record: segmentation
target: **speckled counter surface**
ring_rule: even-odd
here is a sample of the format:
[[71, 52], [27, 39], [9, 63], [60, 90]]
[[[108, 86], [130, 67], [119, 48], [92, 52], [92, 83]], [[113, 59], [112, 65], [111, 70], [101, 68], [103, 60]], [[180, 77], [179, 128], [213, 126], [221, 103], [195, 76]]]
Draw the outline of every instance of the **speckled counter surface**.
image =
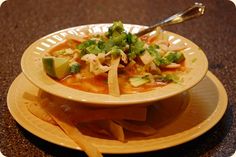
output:
[[[55, 31], [70, 27], [84, 24], [99, 23], [109, 23], [115, 20], [120, 20], [127, 23], [146, 25], [150, 25], [168, 16], [193, 4], [194, 0], [108, 0], [28, 0], [9, 0], [0, 7], [0, 149], [3, 154], [9, 157], [26, 156], [85, 156], [84, 153], [60, 147], [42, 140], [28, 132], [15, 122], [8, 110], [6, 100], [8, 88], [17, 75], [21, 73], [20, 62], [21, 57], [25, 49], [32, 43], [39, 38]], [[205, 15], [201, 18], [178, 25], [165, 28], [168, 30], [175, 32], [188, 38], [200, 46], [205, 52], [209, 61], [209, 68], [222, 82], [227, 91], [229, 99], [228, 107], [225, 114], [218, 124], [206, 133], [196, 139], [184, 144], [164, 150], [146, 153], [136, 154], [129, 154], [129, 156], [181, 156], [179, 157], [188, 156], [206, 156], [223, 157], [230, 156], [236, 149], [236, 124], [235, 120], [236, 114], [236, 19], [236, 9], [232, 2], [225, 0], [208, 0], [203, 2], [206, 6], [207, 10]], [[108, 156], [122, 156], [120, 155], [105, 155]]]

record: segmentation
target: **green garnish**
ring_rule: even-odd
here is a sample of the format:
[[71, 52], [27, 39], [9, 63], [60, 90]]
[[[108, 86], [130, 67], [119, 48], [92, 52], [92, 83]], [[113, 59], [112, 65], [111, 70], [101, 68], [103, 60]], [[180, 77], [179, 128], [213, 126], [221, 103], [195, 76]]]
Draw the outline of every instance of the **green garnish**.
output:
[[147, 75], [143, 76], [140, 76], [129, 78], [129, 81], [132, 86], [137, 87], [145, 84], [149, 82], [150, 82], [149, 76]]
[[138, 56], [142, 54], [142, 52], [146, 51], [145, 50], [144, 47], [145, 43], [139, 39], [136, 35], [132, 35], [130, 32], [127, 36], [127, 42], [129, 45], [129, 50], [128, 57], [131, 59], [133, 59]]
[[116, 36], [122, 33], [123, 31], [124, 33], [124, 29], [123, 24], [121, 21], [116, 21], [112, 23], [114, 24], [110, 27], [109, 27], [107, 36], [109, 37], [112, 36]]
[[150, 45], [147, 49], [147, 50], [154, 58], [154, 63], [158, 66], [162, 66], [170, 64], [170, 62], [165, 58], [161, 56], [159, 50], [158, 51], [159, 47], [158, 45]]
[[85, 49], [90, 46], [93, 45], [97, 44], [96, 43], [96, 41], [94, 40], [88, 40], [86, 41], [85, 41], [82, 43], [76, 46], [77, 49], [81, 50]]
[[79, 72], [80, 70], [80, 64], [76, 62], [73, 62], [70, 66], [70, 72], [71, 74], [75, 74]]
[[175, 74], [165, 74], [167, 75], [163, 75], [163, 81], [167, 82], [171, 82], [178, 83], [179, 81], [179, 77]]
[[89, 54], [94, 54], [96, 55], [103, 52], [102, 51], [98, 46], [99, 45], [92, 45], [88, 47], [85, 49], [85, 52]]
[[113, 46], [115, 47], [112, 47], [111, 51], [110, 51], [113, 56], [117, 56], [120, 55], [120, 54], [122, 50], [118, 48], [120, 47], [117, 46]]
[[167, 54], [168, 55], [164, 57], [171, 63], [179, 63], [183, 61], [184, 59], [185, 61], [185, 58], [183, 54], [184, 53], [176, 52], [171, 52]]
[[129, 50], [128, 57], [131, 59], [133, 59], [138, 56], [142, 54], [142, 52], [144, 52], [145, 51], [144, 46], [144, 42], [139, 39], [136, 41], [136, 42], [130, 45]]
[[107, 52], [111, 51], [111, 54], [116, 55], [120, 54], [120, 50], [125, 51], [127, 51], [127, 54], [130, 60], [131, 60], [140, 55], [145, 51], [144, 45], [145, 43], [139, 39], [136, 35], [132, 35], [131, 33], [126, 33], [123, 26], [122, 22], [118, 21], [113, 23], [113, 24], [109, 29], [106, 35], [109, 38], [106, 40], [100, 37], [100, 40], [96, 42], [95, 40], [89, 40], [84, 42], [77, 46], [77, 49], [81, 50], [81, 54], [84, 55], [89, 53], [96, 54], [103, 52], [107, 53]]

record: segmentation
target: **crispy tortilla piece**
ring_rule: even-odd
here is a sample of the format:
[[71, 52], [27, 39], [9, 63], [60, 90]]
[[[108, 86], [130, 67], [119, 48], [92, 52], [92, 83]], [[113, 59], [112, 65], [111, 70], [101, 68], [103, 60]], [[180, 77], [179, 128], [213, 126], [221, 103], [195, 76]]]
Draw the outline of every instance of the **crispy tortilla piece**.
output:
[[110, 108], [94, 108], [82, 106], [76, 102], [63, 99], [49, 94], [45, 97], [47, 98], [52, 102], [56, 104], [58, 108], [59, 107], [62, 108], [67, 114], [67, 115], [71, 117], [71, 121], [72, 119], [76, 124], [79, 123], [95, 121], [100, 120], [120, 120], [122, 119], [140, 121], [144, 121], [146, 120], [147, 112], [147, 108], [144, 106], [134, 106]]
[[114, 138], [122, 142], [125, 142], [125, 137], [123, 129], [124, 128], [115, 122], [111, 120], [98, 120], [100, 121], [95, 121], [87, 123], [79, 123], [78, 126], [79, 128], [83, 127], [85, 127], [81, 129], [91, 129], [86, 131], [92, 132], [90, 131], [105, 135], [106, 136]]
[[119, 120], [123, 119], [141, 121], [145, 121], [146, 119], [146, 115], [147, 109], [143, 107], [125, 107], [114, 109], [84, 109], [76, 108], [76, 106], [73, 107], [69, 106], [65, 111], [74, 123], [89, 122], [100, 120]]
[[50, 103], [47, 101], [43, 102], [46, 103], [44, 106], [47, 111], [66, 134], [69, 137], [77, 144], [81, 147], [81, 149], [85, 151], [86, 154], [90, 157], [102, 157], [102, 155], [95, 146], [94, 146], [85, 139], [84, 136], [76, 127], [68, 117], [67, 114], [62, 111], [59, 107], [52, 103]]
[[[147, 115], [147, 107], [145, 106], [126, 107], [106, 108], [94, 108], [78, 105], [78, 103], [60, 98], [47, 93], [41, 92], [39, 95], [39, 100], [40, 104], [33, 106], [28, 107], [31, 112], [39, 118], [55, 125], [56, 124], [60, 126], [68, 136], [72, 138], [83, 150], [91, 148], [83, 148], [86, 146], [81, 146], [80, 142], [77, 141], [82, 134], [77, 128], [77, 126], [80, 128], [79, 126], [84, 127], [90, 129], [95, 133], [99, 133], [107, 136], [112, 137], [120, 141], [125, 142], [125, 138], [124, 129], [126, 129], [133, 132], [137, 132], [145, 135], [149, 135], [157, 131], [147, 125], [143, 125], [132, 124], [130, 121], [126, 121], [125, 119], [130, 120], [133, 122], [139, 122], [143, 124], [145, 123]], [[83, 138], [81, 142], [83, 143]]]
[[101, 136], [99, 135], [103, 135], [102, 138], [106, 137], [118, 140], [122, 142], [125, 142], [125, 136], [124, 132], [123, 127], [118, 124], [115, 122], [111, 120], [98, 120], [100, 121], [95, 121], [87, 123], [80, 123], [76, 126], [80, 129], [81, 129], [81, 132], [85, 132], [83, 133], [90, 135], [95, 135], [97, 137]]
[[[75, 114], [71, 114], [71, 117], [75, 117], [72, 119], [75, 119], [76, 122], [90, 122], [96, 120], [108, 120], [117, 119], [117, 120], [121, 119], [138, 120], [142, 121], [145, 120], [146, 117], [144, 117], [146, 112], [143, 112], [143, 109], [141, 108], [137, 109], [136, 110], [136, 114], [133, 112], [124, 112], [123, 113], [124, 109], [115, 109], [117, 110], [106, 109], [99, 111], [94, 110], [88, 111], [78, 116], [76, 114], [76, 112], [72, 112]], [[123, 111], [119, 113], [119, 111]], [[140, 113], [142, 114], [137, 114]], [[92, 115], [94, 116], [91, 116]], [[78, 117], [78, 120], [77, 118]]]
[[120, 56], [115, 58], [113, 56], [111, 60], [111, 65], [110, 69], [108, 73], [108, 84], [109, 94], [113, 96], [120, 96], [120, 92], [118, 78], [118, 68], [120, 61]]
[[141, 55], [139, 57], [143, 63], [145, 65], [150, 64], [154, 59], [147, 50], [145, 51], [143, 51], [145, 52]]
[[124, 142], [125, 141], [125, 137], [123, 129], [120, 125], [116, 123], [111, 120], [103, 120], [105, 121], [100, 121], [99, 124], [100, 125], [105, 129], [109, 131], [113, 137], [120, 141]]
[[123, 129], [123, 127], [113, 121], [109, 120], [107, 122], [108, 128], [112, 135], [120, 141], [124, 142], [125, 141], [125, 137]]
[[148, 135], [146, 136], [154, 134], [158, 131], [157, 130], [153, 128], [149, 125], [146, 123], [140, 123], [142, 124], [138, 123], [140, 124], [133, 122], [131, 122], [123, 120], [116, 120], [115, 122], [119, 124], [125, 129], [129, 131], [139, 133], [144, 135]]
[[[41, 102], [42, 100], [47, 99], [48, 99], [48, 101], [52, 102], [58, 107], [62, 109], [71, 119], [75, 124], [79, 123], [90, 122], [100, 120], [119, 120], [123, 119], [127, 120], [144, 121], [146, 120], [147, 114], [147, 108], [144, 106], [130, 106], [111, 108], [94, 108], [82, 106], [77, 103], [79, 102], [76, 102], [57, 97], [44, 92], [39, 93], [39, 106], [35, 107], [36, 112], [40, 112], [39, 113], [35, 115], [41, 119], [43, 119], [40, 114], [47, 114], [44, 110], [44, 106], [45, 104]], [[45, 120], [50, 122], [51, 117]]]
[[40, 104], [33, 103], [29, 103], [28, 105], [27, 103], [27, 107], [30, 112], [35, 116], [42, 120], [54, 125], [58, 125], [57, 124], [49, 114], [44, 110]]
[[92, 121], [94, 122], [84, 123], [80, 123], [77, 125], [76, 125], [79, 130], [83, 133], [90, 136], [90, 135], [92, 136], [104, 138], [104, 136], [106, 137], [110, 137], [114, 138], [110, 133], [109, 131], [102, 127], [101, 127], [97, 121]]

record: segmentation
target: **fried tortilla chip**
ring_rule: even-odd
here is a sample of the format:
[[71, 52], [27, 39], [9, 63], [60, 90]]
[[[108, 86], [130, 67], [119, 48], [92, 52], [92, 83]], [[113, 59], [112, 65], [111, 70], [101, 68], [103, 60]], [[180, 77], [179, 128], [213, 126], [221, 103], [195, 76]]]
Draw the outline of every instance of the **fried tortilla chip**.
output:
[[147, 136], [150, 135], [154, 134], [158, 131], [157, 130], [151, 127], [151, 126], [144, 122], [140, 123], [141, 122], [133, 122], [122, 120], [116, 120], [115, 122], [117, 123], [125, 129], [129, 131], [139, 133]]
[[120, 92], [118, 78], [118, 68], [120, 61], [120, 57], [113, 58], [112, 56], [111, 64], [111, 68], [108, 73], [108, 82], [109, 94], [113, 96], [120, 96]]
[[94, 145], [87, 141], [83, 134], [78, 130], [73, 122], [68, 118], [67, 114], [54, 104], [47, 101], [44, 101], [45, 105], [44, 106], [47, 111], [56, 122], [66, 134], [69, 137], [77, 144], [81, 147], [81, 149], [85, 151], [86, 154], [90, 157], [102, 157], [102, 155]]
[[113, 121], [109, 120], [107, 122], [106, 120], [108, 127], [108, 128], [112, 135], [120, 141], [124, 142], [125, 141], [125, 137], [123, 129], [123, 127]]
[[142, 107], [136, 108], [130, 107], [111, 109], [81, 109], [75, 106], [75, 107], [64, 105], [60, 106], [63, 107], [65, 112], [67, 113], [74, 122], [74, 123], [89, 122], [100, 120], [119, 120], [123, 119], [141, 121], [145, 121], [146, 119], [146, 108]]
[[120, 125], [116, 123], [111, 120], [102, 120], [104, 121], [99, 121], [95, 122], [98, 124], [96, 125], [100, 125], [100, 127], [106, 130], [116, 139], [123, 142], [125, 141], [125, 137], [123, 129]]
[[29, 103], [28, 105], [27, 103], [27, 107], [30, 112], [37, 117], [42, 120], [54, 125], [58, 125], [57, 124], [49, 114], [44, 110], [40, 104], [33, 103]]
[[45, 95], [46, 94], [40, 94], [44, 96], [43, 100], [45, 98], [49, 99], [49, 101], [54, 103], [58, 107], [59, 107], [64, 110], [63, 111], [67, 113], [67, 116], [70, 116], [74, 123], [79, 123], [96, 121], [101, 120], [120, 120], [124, 119], [127, 120], [144, 121], [146, 120], [147, 112], [147, 108], [144, 106], [119, 107], [113, 108], [100, 108], [86, 107], [81, 105], [77, 102], [72, 101], [63, 99], [49, 94]]

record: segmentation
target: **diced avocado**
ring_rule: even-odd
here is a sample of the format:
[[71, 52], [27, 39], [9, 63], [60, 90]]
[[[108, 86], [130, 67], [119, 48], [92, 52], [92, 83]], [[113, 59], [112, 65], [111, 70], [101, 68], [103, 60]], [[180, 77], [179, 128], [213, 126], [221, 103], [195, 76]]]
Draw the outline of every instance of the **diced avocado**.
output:
[[137, 87], [145, 84], [151, 81], [150, 80], [147, 76], [142, 76], [144, 77], [135, 77], [129, 78], [129, 81], [132, 86]]
[[54, 78], [61, 79], [64, 77], [69, 74], [70, 70], [69, 64], [69, 60], [65, 58], [58, 58], [50, 56], [48, 57], [43, 57], [42, 60], [44, 69], [46, 73], [50, 76]]

